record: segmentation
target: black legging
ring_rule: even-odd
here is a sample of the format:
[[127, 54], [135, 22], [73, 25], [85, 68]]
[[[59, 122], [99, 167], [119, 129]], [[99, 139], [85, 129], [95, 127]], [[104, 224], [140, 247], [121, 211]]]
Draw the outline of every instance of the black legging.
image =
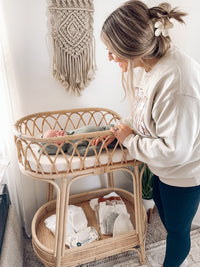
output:
[[179, 267], [185, 259], [189, 253], [191, 244], [190, 238], [190, 234], [192, 221], [195, 215], [199, 205], [200, 199], [200, 186], [188, 187], [180, 187], [170, 186], [160, 181], [158, 176], [153, 176], [153, 198], [158, 209], [160, 217], [167, 231], [166, 250], [164, 262], [164, 267]]

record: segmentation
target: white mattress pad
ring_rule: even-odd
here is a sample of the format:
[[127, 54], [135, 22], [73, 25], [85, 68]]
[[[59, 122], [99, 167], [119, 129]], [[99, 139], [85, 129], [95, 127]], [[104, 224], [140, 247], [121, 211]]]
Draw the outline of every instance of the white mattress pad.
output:
[[113, 163], [120, 163], [125, 161], [129, 161], [133, 160], [132, 156], [129, 153], [127, 149], [124, 149], [125, 155], [120, 148], [117, 148], [113, 154], [112, 148], [107, 150], [109, 151], [103, 150], [99, 157], [93, 156], [84, 157], [80, 158], [77, 156], [72, 156], [65, 153], [64, 155], [60, 154], [56, 156], [55, 155], [47, 156], [38, 152], [39, 146], [35, 144], [30, 147], [32, 148], [27, 149], [27, 154], [26, 158], [28, 161], [32, 170], [38, 172], [42, 169], [45, 173], [66, 172], [73, 170], [82, 170], [87, 168], [98, 167], [104, 165], [109, 165]]

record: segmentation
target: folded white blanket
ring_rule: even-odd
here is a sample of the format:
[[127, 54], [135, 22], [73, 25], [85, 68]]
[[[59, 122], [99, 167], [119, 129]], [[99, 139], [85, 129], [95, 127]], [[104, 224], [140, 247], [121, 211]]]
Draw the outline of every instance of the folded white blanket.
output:
[[96, 198], [91, 200], [90, 203], [91, 208], [95, 211], [96, 216], [100, 229], [101, 233], [105, 235], [111, 235], [116, 236], [134, 230], [133, 226], [130, 219], [130, 215], [128, 212], [125, 204], [119, 195], [114, 192], [111, 193], [101, 198]]
[[[99, 237], [98, 233], [95, 229], [94, 227], [88, 227], [88, 222], [84, 212], [82, 208], [74, 205], [69, 205], [68, 208], [66, 224], [65, 244], [69, 246], [70, 248], [75, 247], [81, 246], [87, 243], [89, 243], [95, 240], [99, 239]], [[56, 215], [54, 214], [50, 216], [44, 221], [47, 228], [55, 235], [56, 223]]]

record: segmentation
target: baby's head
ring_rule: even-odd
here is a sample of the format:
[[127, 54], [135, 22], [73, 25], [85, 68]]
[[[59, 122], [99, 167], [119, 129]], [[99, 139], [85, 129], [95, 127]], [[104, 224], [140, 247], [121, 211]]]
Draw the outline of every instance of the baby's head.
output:
[[[59, 137], [67, 135], [67, 133], [63, 130], [58, 130], [60, 131], [56, 130], [49, 130], [45, 132], [43, 136], [43, 138], [44, 138]], [[59, 145], [65, 142], [62, 141], [60, 142], [54, 142]]]

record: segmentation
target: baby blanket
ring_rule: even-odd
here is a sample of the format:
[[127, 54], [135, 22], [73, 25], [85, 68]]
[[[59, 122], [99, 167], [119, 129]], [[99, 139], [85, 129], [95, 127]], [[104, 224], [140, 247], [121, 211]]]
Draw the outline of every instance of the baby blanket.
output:
[[[86, 154], [86, 156], [91, 156], [95, 155], [95, 150], [97, 154], [100, 150], [102, 145], [101, 141], [97, 146], [93, 147], [91, 144], [89, 148], [88, 149], [89, 141], [85, 140], [81, 141], [82, 140], [74, 140], [70, 142], [73, 143], [74, 144], [67, 143], [62, 144], [62, 148], [63, 152], [68, 153], [66, 154], [72, 155], [74, 151], [74, 147], [73, 144], [77, 146], [78, 152], [82, 158]], [[81, 127], [77, 129], [70, 131], [66, 131], [67, 135], [71, 135], [78, 134], [94, 132], [101, 131], [109, 130], [110, 128], [114, 126], [114, 125], [110, 124], [112, 125], [100, 126], [95, 126], [89, 125]], [[45, 147], [45, 151], [50, 155], [55, 155], [58, 149], [59, 148], [55, 145], [48, 145]], [[114, 148], [116, 144], [116, 140], [114, 140], [110, 145], [109, 143], [108, 148]], [[75, 152], [75, 157], [77, 154], [77, 152]], [[42, 144], [45, 145], [45, 143]], [[40, 153], [40, 148], [39, 151]]]

